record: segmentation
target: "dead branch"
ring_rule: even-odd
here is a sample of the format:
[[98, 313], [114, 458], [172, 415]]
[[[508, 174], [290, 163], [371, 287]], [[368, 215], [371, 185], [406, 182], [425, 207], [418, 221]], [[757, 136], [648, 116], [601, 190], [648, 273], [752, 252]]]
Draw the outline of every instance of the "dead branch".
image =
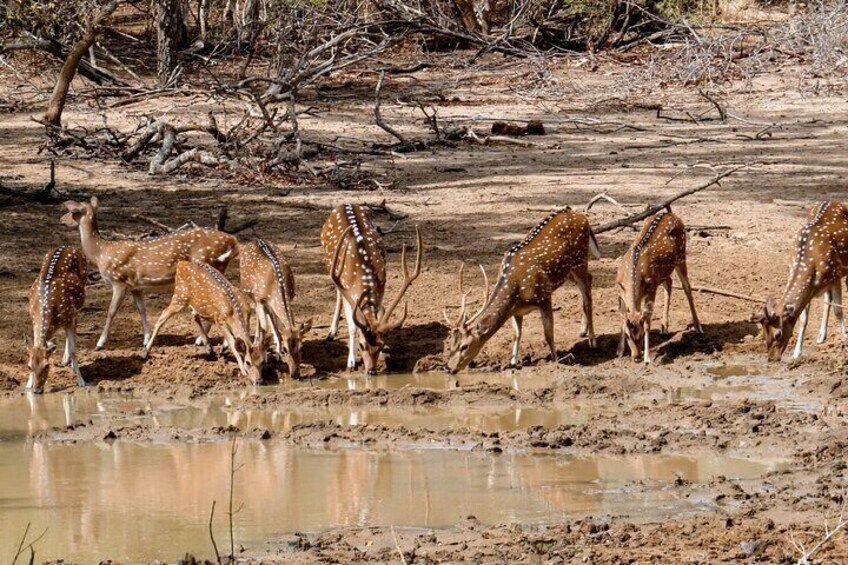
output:
[[[765, 304], [766, 300], [746, 295], [711, 287], [697, 286], [692, 285], [691, 289], [698, 292], [733, 298], [756, 303]], [[682, 289], [681, 285], [675, 283], [674, 288], [677, 289]]]
[[383, 199], [379, 204], [375, 204], [363, 203], [363, 207], [364, 206], [376, 212], [384, 213], [388, 216], [390, 220], [395, 221], [400, 221], [406, 219], [409, 215], [396, 212], [388, 208], [386, 199]]
[[617, 220], [603, 224], [592, 229], [595, 234], [606, 232], [618, 228], [631, 225], [635, 223], [643, 220], [661, 210], [669, 207], [673, 202], [706, 189], [714, 185], [720, 184], [721, 180], [734, 173], [749, 166], [748, 163], [734, 167], [714, 176], [708, 181], [695, 187], [685, 190], [658, 204], [649, 206], [642, 212]]
[[717, 100], [704, 90], [699, 89], [699, 94], [704, 98], [711, 103], [718, 113], [721, 121], [725, 122], [727, 118], [727, 113], [723, 106], [721, 106]]
[[375, 97], [374, 113], [376, 124], [382, 129], [397, 139], [402, 147], [405, 148], [411, 147], [411, 144], [398, 132], [383, 120], [380, 110], [381, 103], [380, 96], [385, 77], [386, 72], [382, 70], [376, 88]]
[[591, 198], [584, 208], [584, 213], [588, 213], [594, 204], [602, 200], [606, 201], [616, 206], [623, 211], [626, 211], [623, 205], [613, 198], [606, 192], [597, 195]]

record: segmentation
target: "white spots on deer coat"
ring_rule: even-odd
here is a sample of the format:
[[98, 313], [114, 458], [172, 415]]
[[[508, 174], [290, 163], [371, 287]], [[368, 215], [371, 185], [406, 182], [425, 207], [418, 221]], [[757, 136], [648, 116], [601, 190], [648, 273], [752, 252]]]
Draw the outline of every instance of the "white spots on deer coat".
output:
[[36, 345], [43, 345], [54, 336], [57, 330], [71, 325], [84, 304], [87, 267], [84, 255], [77, 247], [63, 246], [45, 255], [38, 279], [33, 284], [29, 292], [30, 312], [34, 331], [33, 335]]

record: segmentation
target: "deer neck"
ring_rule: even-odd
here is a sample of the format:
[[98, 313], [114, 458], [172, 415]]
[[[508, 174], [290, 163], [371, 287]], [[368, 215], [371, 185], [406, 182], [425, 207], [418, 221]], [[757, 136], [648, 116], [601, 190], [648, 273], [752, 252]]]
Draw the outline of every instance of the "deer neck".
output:
[[504, 284], [502, 282], [497, 285], [477, 319], [476, 325], [481, 338], [485, 341], [492, 337], [509, 318], [513, 316], [515, 311], [517, 290], [510, 285]]
[[95, 218], [88, 219], [84, 217], [79, 224], [79, 229], [80, 233], [82, 250], [88, 261], [95, 264], [99, 264], [99, 260], [101, 252], [102, 241]]
[[791, 318], [793, 324], [808, 305], [815, 295], [816, 288], [815, 273], [815, 269], [810, 269], [806, 272], [801, 271], [797, 266], [792, 272], [779, 309], [781, 315], [789, 309], [792, 313], [787, 317]]

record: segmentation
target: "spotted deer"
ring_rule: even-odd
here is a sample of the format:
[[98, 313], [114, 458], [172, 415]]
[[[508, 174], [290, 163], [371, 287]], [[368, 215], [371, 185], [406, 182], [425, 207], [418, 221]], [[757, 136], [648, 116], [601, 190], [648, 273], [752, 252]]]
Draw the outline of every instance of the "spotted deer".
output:
[[826, 340], [829, 309], [832, 301], [844, 337], [848, 337], [844, 322], [841, 282], [848, 274], [848, 208], [842, 203], [825, 201], [816, 205], [809, 213], [796, 238], [795, 251], [786, 288], [781, 301], [777, 306], [773, 297], [769, 297], [762, 313], [754, 319], [762, 325], [769, 361], [779, 361], [792, 335], [795, 324], [801, 318], [797, 341], [793, 353], [793, 358], [798, 358], [802, 353], [804, 335], [809, 315], [809, 305], [816, 296], [825, 294], [824, 314], [818, 342]]
[[333, 339], [337, 334], [342, 305], [344, 305], [349, 336], [347, 368], [352, 369], [356, 368], [357, 346], [361, 355], [365, 371], [370, 375], [376, 374], [376, 366], [384, 344], [384, 335], [402, 326], [407, 316], [406, 304], [402, 315], [395, 323], [389, 321], [397, 306], [414, 280], [419, 276], [423, 251], [421, 235], [416, 226], [417, 255], [414, 271], [410, 274], [406, 260], [406, 246], [402, 247], [401, 260], [404, 279], [397, 295], [387, 308], [383, 308], [386, 280], [386, 251], [381, 237], [368, 210], [360, 205], [344, 204], [335, 208], [324, 223], [321, 234], [325, 263], [337, 292], [337, 299], [328, 339]]
[[50, 252], [45, 256], [38, 279], [32, 285], [28, 294], [30, 314], [33, 328], [33, 339], [31, 345], [27, 339], [29, 377], [26, 388], [38, 393], [42, 393], [49, 374], [49, 357], [55, 349], [53, 338], [58, 330], [64, 330], [66, 338], [63, 365], [70, 364], [77, 378], [79, 386], [86, 386], [80, 371], [76, 354], [76, 329], [77, 317], [84, 304], [87, 273], [86, 259], [79, 249], [68, 246], [62, 246]]
[[589, 338], [590, 347], [595, 347], [591, 293], [592, 277], [588, 269], [589, 253], [599, 259], [600, 251], [586, 217], [566, 207], [550, 214], [543, 220], [520, 242], [513, 245], [505, 254], [497, 281], [490, 294], [486, 288], [484, 304], [472, 318], [467, 318], [466, 305], [467, 293], [462, 293], [462, 266], [459, 277], [460, 293], [462, 297], [460, 311], [456, 323], [452, 322], [445, 311], [445, 318], [451, 329], [446, 342], [447, 356], [446, 372], [455, 373], [465, 368], [478, 354], [489, 339], [511, 318], [515, 335], [512, 353], [512, 365], [518, 365], [523, 319], [529, 312], [540, 310], [545, 338], [553, 361], [557, 359], [554, 338], [552, 295], [569, 277], [575, 282], [582, 296], [583, 319], [580, 336]]
[[634, 361], [642, 356], [645, 363], [650, 363], [650, 331], [656, 292], [661, 285], [666, 293], [661, 329], [662, 335], [668, 332], [671, 290], [672, 286], [671, 277], [675, 271], [679, 277], [691, 311], [693, 326], [699, 334], [703, 332], [696, 311], [689, 281], [686, 260], [686, 232], [683, 222], [668, 209], [659, 212], [648, 218], [627, 252], [622, 256], [616, 279], [620, 292], [619, 299], [619, 310], [622, 317], [621, 336], [617, 354], [622, 357], [628, 344]]
[[63, 204], [69, 212], [60, 219], [63, 224], [70, 227], [79, 227], [82, 248], [88, 261], [96, 266], [102, 277], [112, 286], [112, 296], [103, 330], [96, 347], [100, 349], [105, 346], [114, 317], [128, 291], [132, 296], [137, 310], [140, 314], [145, 344], [150, 336], [144, 296], [149, 292], [173, 286], [177, 263], [182, 260], [196, 260], [210, 264], [222, 272], [237, 252], [237, 239], [228, 234], [218, 231], [199, 228], [139, 241], [109, 241], [102, 238], [98, 229], [96, 216], [99, 205], [98, 199], [94, 197], [88, 202], [67, 201]]
[[207, 336], [205, 322], [219, 326], [223, 331], [225, 342], [236, 359], [240, 372], [254, 383], [261, 381], [261, 371], [265, 354], [264, 336], [260, 333], [253, 343], [250, 338], [248, 322], [250, 306], [247, 296], [227, 280], [222, 273], [209, 264], [196, 261], [178, 261], [176, 269], [174, 293], [170, 303], [161, 314], [144, 349], [144, 359], [148, 357], [154, 341], [162, 327], [172, 316], [190, 307], [203, 342], [211, 355], [212, 349]]
[[240, 287], [251, 296], [256, 306], [257, 323], [263, 333], [270, 332], [273, 337], [277, 354], [284, 357], [291, 378], [298, 378], [300, 374], [301, 348], [303, 337], [311, 330], [312, 322], [311, 318], [304, 323], [296, 323], [291, 306], [295, 291], [295, 282], [293, 274], [282, 253], [282, 249], [261, 239], [240, 246], [239, 258], [240, 264]]

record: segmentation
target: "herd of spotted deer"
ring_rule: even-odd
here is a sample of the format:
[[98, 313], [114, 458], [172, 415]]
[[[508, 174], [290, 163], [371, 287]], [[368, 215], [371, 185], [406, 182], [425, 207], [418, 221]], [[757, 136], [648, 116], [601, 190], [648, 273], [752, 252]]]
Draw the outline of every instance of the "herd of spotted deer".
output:
[[[303, 337], [311, 329], [312, 321], [296, 323], [291, 306], [295, 293], [295, 279], [279, 247], [261, 239], [244, 244], [224, 232], [198, 228], [141, 241], [111, 241], [101, 238], [96, 223], [98, 199], [87, 202], [67, 201], [62, 223], [79, 229], [82, 247], [63, 246], [49, 252], [28, 295], [33, 328], [32, 343], [27, 338], [29, 378], [27, 389], [43, 392], [57, 329], [67, 334], [63, 363], [71, 365], [80, 385], [85, 385], [76, 357], [76, 321], [84, 302], [88, 263], [92, 263], [112, 288], [112, 298], [97, 349], [105, 346], [115, 314], [129, 291], [141, 318], [145, 359], [164, 323], [175, 314], [190, 309], [199, 328], [197, 343], [211, 349], [207, 334], [213, 324], [219, 327], [242, 375], [257, 383], [271, 345], [286, 363], [290, 377], [298, 378]], [[581, 336], [595, 346], [591, 291], [592, 277], [588, 269], [589, 254], [600, 258], [599, 248], [585, 216], [566, 207], [547, 216], [524, 239], [506, 251], [495, 286], [491, 291], [482, 265], [485, 284], [483, 305], [472, 317], [467, 314], [462, 267], [459, 272], [460, 310], [455, 322], [444, 311], [449, 327], [446, 370], [454, 373], [467, 367], [487, 342], [510, 318], [515, 332], [511, 362], [517, 364], [523, 317], [531, 311], [540, 310], [545, 339], [555, 360], [552, 293], [570, 277], [581, 292], [583, 313]], [[348, 369], [355, 369], [359, 356], [367, 374], [375, 374], [385, 335], [403, 325], [408, 307], [395, 322], [389, 321], [409, 287], [420, 274], [423, 249], [420, 233], [416, 227], [417, 250], [414, 270], [410, 271], [402, 248], [402, 286], [387, 307], [383, 305], [386, 282], [386, 249], [368, 208], [347, 203], [334, 208], [320, 231], [324, 259], [337, 296], [328, 339], [334, 339], [344, 306], [348, 330]], [[824, 293], [826, 305], [818, 342], [825, 340], [831, 304], [844, 336], [848, 336], [843, 319], [841, 282], [848, 274], [848, 207], [828, 200], [814, 206], [798, 235], [787, 287], [779, 305], [770, 297], [757, 320], [762, 326], [770, 362], [780, 359], [800, 318], [800, 325], [794, 356], [800, 357], [811, 299]], [[661, 332], [668, 331], [672, 273], [677, 273], [689, 304], [694, 330], [702, 332], [687, 275], [686, 258], [686, 232], [682, 221], [668, 209], [649, 217], [620, 262], [616, 280], [620, 293], [618, 302], [621, 319], [620, 357], [628, 346], [634, 360], [650, 361], [650, 331], [656, 292], [662, 285], [665, 296]], [[171, 287], [175, 289], [170, 303], [150, 331], [145, 308], [145, 293]], [[223, 275], [230, 261], [238, 256], [240, 263], [240, 286], [234, 285]], [[254, 317], [253, 335], [248, 322]]]

